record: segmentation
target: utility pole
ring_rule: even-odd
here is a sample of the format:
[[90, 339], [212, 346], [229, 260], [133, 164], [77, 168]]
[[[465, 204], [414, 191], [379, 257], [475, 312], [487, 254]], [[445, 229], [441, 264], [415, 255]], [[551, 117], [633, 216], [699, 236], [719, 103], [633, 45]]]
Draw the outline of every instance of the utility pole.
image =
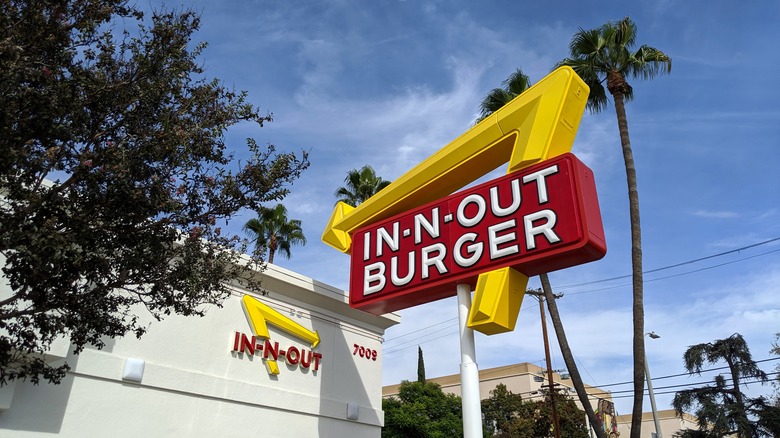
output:
[[540, 290], [527, 290], [525, 293], [536, 296], [539, 302], [541, 318], [541, 322], [543, 337], [549, 389], [551, 407], [553, 424], [554, 438], [561, 438], [560, 432], [559, 421], [555, 399], [556, 393], [555, 385], [553, 379], [553, 375], [546, 323], [546, 318], [544, 308], [544, 293]]

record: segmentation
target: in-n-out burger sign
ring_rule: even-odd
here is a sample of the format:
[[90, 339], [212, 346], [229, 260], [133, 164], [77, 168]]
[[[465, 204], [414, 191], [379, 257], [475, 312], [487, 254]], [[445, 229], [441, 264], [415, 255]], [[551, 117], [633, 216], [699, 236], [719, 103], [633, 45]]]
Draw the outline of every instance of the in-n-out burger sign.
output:
[[[320, 368], [323, 355], [313, 350], [320, 344], [319, 333], [301, 325], [272, 308], [268, 305], [249, 295], [244, 295], [242, 299], [243, 310], [255, 336], [248, 335], [241, 332], [235, 332], [232, 345], [232, 352], [254, 356], [261, 356], [269, 374], [278, 375], [280, 370], [277, 362], [281, 356], [283, 361], [291, 368], [298, 367], [302, 370], [311, 369], [316, 372]], [[308, 343], [310, 348], [291, 346], [281, 349], [279, 343], [271, 340], [268, 328], [269, 324], [291, 335]]]
[[474, 287], [480, 273], [508, 266], [530, 276], [600, 259], [607, 252], [592, 171], [570, 153], [551, 159], [358, 230], [353, 235], [351, 257], [350, 306], [375, 314], [381, 314], [455, 295], [456, 284], [467, 283]]

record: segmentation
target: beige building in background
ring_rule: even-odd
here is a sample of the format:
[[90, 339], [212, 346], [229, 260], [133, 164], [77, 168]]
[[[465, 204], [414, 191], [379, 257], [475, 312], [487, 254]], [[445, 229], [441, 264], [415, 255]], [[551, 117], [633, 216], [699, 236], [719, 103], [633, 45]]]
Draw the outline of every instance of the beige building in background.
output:
[[[17, 383], [0, 388], [0, 437], [218, 437], [321, 437], [380, 438], [383, 419], [381, 400], [382, 338], [385, 330], [401, 320], [395, 313], [379, 317], [349, 308], [346, 292], [270, 264], [262, 274], [265, 294], [252, 294], [236, 286], [222, 308], [213, 307], [203, 318], [174, 316], [152, 323], [146, 335], [138, 340], [133, 336], [112, 340], [101, 350], [88, 348], [76, 357], [71, 354], [68, 341], [55, 346], [47, 359], [57, 363], [66, 358], [72, 369], [60, 385]], [[320, 340], [317, 346], [268, 322], [270, 346], [262, 338], [255, 339], [241, 302], [246, 293], [304, 329], [317, 332]], [[277, 354], [278, 374], [273, 374], [268, 366], [268, 349]], [[0, 277], [0, 297], [11, 292]]]
[[[547, 386], [547, 370], [531, 363], [521, 363], [517, 364], [479, 370], [480, 388], [480, 398], [484, 400], [490, 397], [490, 392], [499, 384], [503, 383], [512, 393], [521, 395], [524, 400], [539, 400], [542, 396], [540, 390], [543, 386]], [[684, 415], [683, 419], [676, 417], [673, 410], [659, 411], [659, 420], [663, 437], [672, 438], [673, 434], [686, 428], [697, 429], [696, 418], [690, 415]], [[441, 386], [444, 392], [461, 396], [460, 374], [425, 379]], [[567, 373], [553, 372], [553, 381], [561, 392], [572, 398], [580, 409], [583, 409]], [[595, 387], [584, 385], [594, 411], [598, 411], [600, 399], [612, 403], [611, 392]], [[628, 437], [630, 433], [630, 415], [620, 415], [615, 417], [616, 421], [617, 431], [621, 437]], [[644, 413], [641, 438], [650, 438], [655, 431], [652, 413]], [[382, 393], [383, 397], [397, 396], [400, 384], [383, 387]]]
[[[521, 363], [511, 365], [479, 370], [480, 386], [480, 398], [485, 399], [489, 397], [491, 392], [498, 384], [503, 383], [507, 389], [515, 394], [521, 394], [524, 400], [532, 400], [542, 397], [537, 393], [542, 387], [547, 385], [547, 374], [545, 369], [530, 363]], [[436, 383], [441, 386], [444, 392], [461, 396], [460, 374], [427, 379], [428, 382]], [[568, 375], [553, 372], [553, 381], [568, 394], [576, 395]], [[586, 385], [586, 390], [595, 400], [597, 396], [611, 401], [611, 395], [607, 392], [600, 389]], [[384, 386], [382, 393], [383, 397], [397, 395], [400, 384]], [[596, 405], [594, 400], [594, 410]]]
[[[689, 414], [684, 414], [682, 418], [677, 417], [673, 409], [663, 410], [658, 411], [659, 422], [661, 430], [661, 434], [663, 438], [672, 438], [674, 434], [686, 429], [693, 429], [698, 430], [697, 418]], [[654, 438], [655, 426], [652, 414], [651, 412], [644, 412], [642, 419], [642, 428], [640, 438]], [[628, 437], [630, 433], [631, 419], [631, 414], [617, 416], [618, 428], [621, 437]]]

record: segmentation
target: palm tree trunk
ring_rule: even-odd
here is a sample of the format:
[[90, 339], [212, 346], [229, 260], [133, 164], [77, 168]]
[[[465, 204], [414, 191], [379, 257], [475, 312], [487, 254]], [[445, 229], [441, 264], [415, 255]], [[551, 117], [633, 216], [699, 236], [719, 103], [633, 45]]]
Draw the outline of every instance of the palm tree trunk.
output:
[[633, 286], [633, 317], [634, 395], [630, 438], [639, 438], [641, 431], [644, 386], [645, 380], [644, 370], [645, 356], [642, 257], [640, 215], [636, 171], [630, 141], [623, 94], [619, 92], [613, 94], [626, 172], [628, 191], [631, 234], [631, 251]]
[[598, 438], [607, 438], [602, 426], [598, 427], [601, 423], [597, 418], [591, 404], [568, 343], [551, 286], [549, 280], [547, 273], [539, 275], [550, 315], [558, 342], [569, 374], [576, 392], [590, 423], [591, 427], [595, 432]]
[[274, 256], [276, 250], [278, 245], [277, 239], [276, 235], [272, 234], [270, 239], [269, 246], [269, 254], [268, 263], [273, 264]]

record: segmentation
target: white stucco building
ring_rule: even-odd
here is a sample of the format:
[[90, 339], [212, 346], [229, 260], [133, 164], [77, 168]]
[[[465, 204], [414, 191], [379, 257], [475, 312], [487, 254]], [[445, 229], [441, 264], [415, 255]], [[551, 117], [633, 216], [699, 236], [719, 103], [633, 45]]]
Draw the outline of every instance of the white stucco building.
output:
[[[251, 295], [249, 302], [265, 305], [254, 315], [267, 321], [268, 338], [255, 337], [250, 312], [245, 312], [244, 296], [247, 292], [237, 288], [222, 308], [211, 308], [204, 318], [172, 316], [161, 322], [154, 322], [141, 340], [130, 337], [109, 341], [103, 350], [89, 349], [74, 357], [66, 341], [54, 347], [49, 359], [56, 362], [66, 358], [72, 369], [61, 385], [18, 383], [0, 388], [0, 437], [249, 437], [380, 437], [383, 418], [381, 407], [382, 336], [386, 328], [399, 322], [399, 317], [393, 314], [377, 317], [350, 308], [345, 292], [271, 264], [263, 274], [263, 287], [268, 295]], [[315, 331], [320, 341], [311, 342]]]

